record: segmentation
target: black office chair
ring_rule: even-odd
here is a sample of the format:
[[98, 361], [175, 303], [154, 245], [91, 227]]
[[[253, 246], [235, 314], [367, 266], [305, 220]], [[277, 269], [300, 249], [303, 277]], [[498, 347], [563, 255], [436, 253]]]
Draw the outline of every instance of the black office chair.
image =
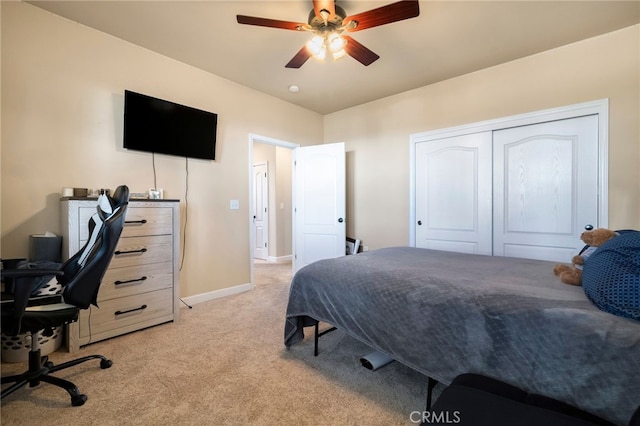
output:
[[[558, 400], [541, 395], [528, 392], [515, 386], [490, 377], [469, 373], [456, 376], [448, 387], [443, 389], [435, 404], [427, 409], [435, 416], [424, 418], [422, 424], [436, 423], [433, 419], [437, 416], [445, 417], [460, 426], [541, 426], [614, 426], [612, 423], [593, 414]], [[628, 426], [640, 426], [632, 418]]]
[[[80, 309], [86, 309], [92, 304], [97, 306], [97, 296], [100, 284], [111, 260], [123, 228], [129, 195], [129, 188], [123, 185], [116, 189], [112, 197], [102, 194], [98, 200], [97, 211], [89, 222], [89, 240], [82, 249], [57, 269], [2, 269], [2, 275], [5, 285], [5, 291], [2, 295], [1, 328], [4, 335], [13, 336], [27, 333], [31, 338], [31, 347], [28, 355], [29, 369], [24, 373], [1, 378], [1, 385], [12, 384], [1, 391], [1, 399], [6, 397], [25, 385], [36, 386], [42, 381], [64, 388], [70, 394], [72, 406], [82, 406], [88, 397], [80, 392], [76, 385], [66, 380], [55, 377], [50, 374], [79, 364], [92, 359], [100, 359], [100, 365], [102, 369], [110, 368], [113, 363], [102, 355], [90, 355], [57, 365], [49, 361], [47, 356], [41, 356], [37, 335], [39, 331], [50, 336], [54, 328], [77, 321]], [[55, 276], [62, 289], [61, 294], [34, 296], [34, 287], [41, 276]]]

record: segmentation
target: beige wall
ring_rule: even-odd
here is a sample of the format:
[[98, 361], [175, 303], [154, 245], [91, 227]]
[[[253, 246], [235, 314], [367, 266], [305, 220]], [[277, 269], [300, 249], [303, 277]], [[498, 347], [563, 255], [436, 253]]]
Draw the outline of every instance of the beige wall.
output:
[[276, 147], [276, 189], [275, 204], [273, 208], [276, 212], [276, 245], [277, 249], [274, 255], [279, 259], [290, 257], [292, 256], [292, 228], [293, 224], [292, 219], [292, 177], [293, 173], [292, 166], [292, 152], [289, 148]]
[[[23, 2], [2, 2], [1, 203], [2, 257], [26, 256], [28, 234], [59, 231], [58, 199], [62, 186], [98, 188], [127, 183], [136, 193], [154, 186], [151, 155], [122, 150], [122, 95], [125, 88], [219, 113], [217, 161], [188, 160], [189, 196], [185, 259], [181, 274], [182, 296], [192, 296], [246, 283], [250, 280], [248, 208], [248, 136], [249, 132], [305, 145], [345, 141], [347, 149], [348, 235], [360, 238], [370, 248], [408, 244], [409, 134], [603, 98], [610, 99], [610, 122], [609, 225], [614, 228], [640, 228], [640, 41], [640, 25], [321, 117], [315, 114], [99, 32], [58, 17]], [[184, 199], [187, 175], [184, 159], [157, 155], [157, 186], [164, 188], [167, 197]], [[289, 254], [281, 240], [291, 242], [290, 235], [278, 236], [276, 257]], [[240, 210], [229, 210], [229, 199], [240, 199]]]
[[325, 143], [345, 141], [347, 153], [348, 235], [359, 237], [370, 249], [409, 243], [409, 136], [414, 133], [606, 98], [610, 100], [609, 163], [609, 227], [614, 228], [640, 228], [640, 25], [625, 29], [411, 91], [325, 116]]
[[[123, 90], [128, 89], [218, 113], [218, 141], [216, 162], [189, 159], [188, 164], [188, 216], [184, 264], [181, 273], [181, 296], [192, 296], [246, 283], [250, 280], [249, 231], [248, 134], [255, 133], [304, 145], [322, 143], [322, 116], [244, 87], [49, 13], [23, 2], [2, 2], [2, 136], [1, 201], [2, 257], [27, 256], [28, 235], [48, 231], [59, 232], [59, 195], [62, 187], [112, 188], [124, 182], [135, 192], [145, 191], [154, 186], [151, 154], [123, 150], [122, 144]], [[181, 209], [184, 216], [187, 173], [185, 159], [156, 154], [157, 185], [165, 190], [165, 197], [182, 199]], [[240, 210], [229, 210], [229, 199], [240, 199]]]

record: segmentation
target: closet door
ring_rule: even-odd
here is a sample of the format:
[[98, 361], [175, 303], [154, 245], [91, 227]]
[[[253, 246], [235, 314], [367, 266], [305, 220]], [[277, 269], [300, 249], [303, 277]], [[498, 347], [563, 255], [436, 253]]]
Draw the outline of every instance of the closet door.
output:
[[598, 115], [586, 116], [494, 131], [493, 136], [494, 238], [493, 255], [522, 257], [564, 262], [576, 252], [576, 237], [586, 224], [598, 225]]
[[416, 212], [416, 246], [430, 249], [492, 255], [491, 216], [492, 207], [491, 168], [491, 139], [492, 135], [490, 131], [428, 141], [416, 144], [415, 164], [416, 176], [415, 188]]

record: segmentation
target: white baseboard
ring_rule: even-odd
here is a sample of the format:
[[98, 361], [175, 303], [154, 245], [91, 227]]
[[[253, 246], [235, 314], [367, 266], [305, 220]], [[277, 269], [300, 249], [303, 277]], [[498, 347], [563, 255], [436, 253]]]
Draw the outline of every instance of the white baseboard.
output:
[[250, 283], [245, 284], [200, 294], [183, 298], [182, 299], [186, 304], [192, 306], [207, 301], [225, 297], [236, 294], [242, 293], [253, 289], [254, 285]]
[[272, 256], [268, 256], [266, 260], [267, 262], [280, 263], [284, 263], [291, 262], [292, 260], [292, 255], [288, 255], [286, 256], [282, 256], [278, 257]]

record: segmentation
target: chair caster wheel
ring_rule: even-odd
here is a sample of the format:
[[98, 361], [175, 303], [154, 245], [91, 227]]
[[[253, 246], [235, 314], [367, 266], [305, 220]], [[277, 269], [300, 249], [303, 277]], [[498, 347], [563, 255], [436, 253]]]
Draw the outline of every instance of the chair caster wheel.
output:
[[72, 406], [81, 406], [86, 402], [87, 398], [87, 396], [83, 394], [79, 394], [71, 397]]
[[48, 368], [50, 369], [54, 367], [54, 363], [50, 361], [48, 361], [44, 363], [44, 367]]
[[106, 369], [111, 367], [113, 363], [112, 361], [107, 359], [102, 359], [100, 363], [100, 367], [103, 369]]

